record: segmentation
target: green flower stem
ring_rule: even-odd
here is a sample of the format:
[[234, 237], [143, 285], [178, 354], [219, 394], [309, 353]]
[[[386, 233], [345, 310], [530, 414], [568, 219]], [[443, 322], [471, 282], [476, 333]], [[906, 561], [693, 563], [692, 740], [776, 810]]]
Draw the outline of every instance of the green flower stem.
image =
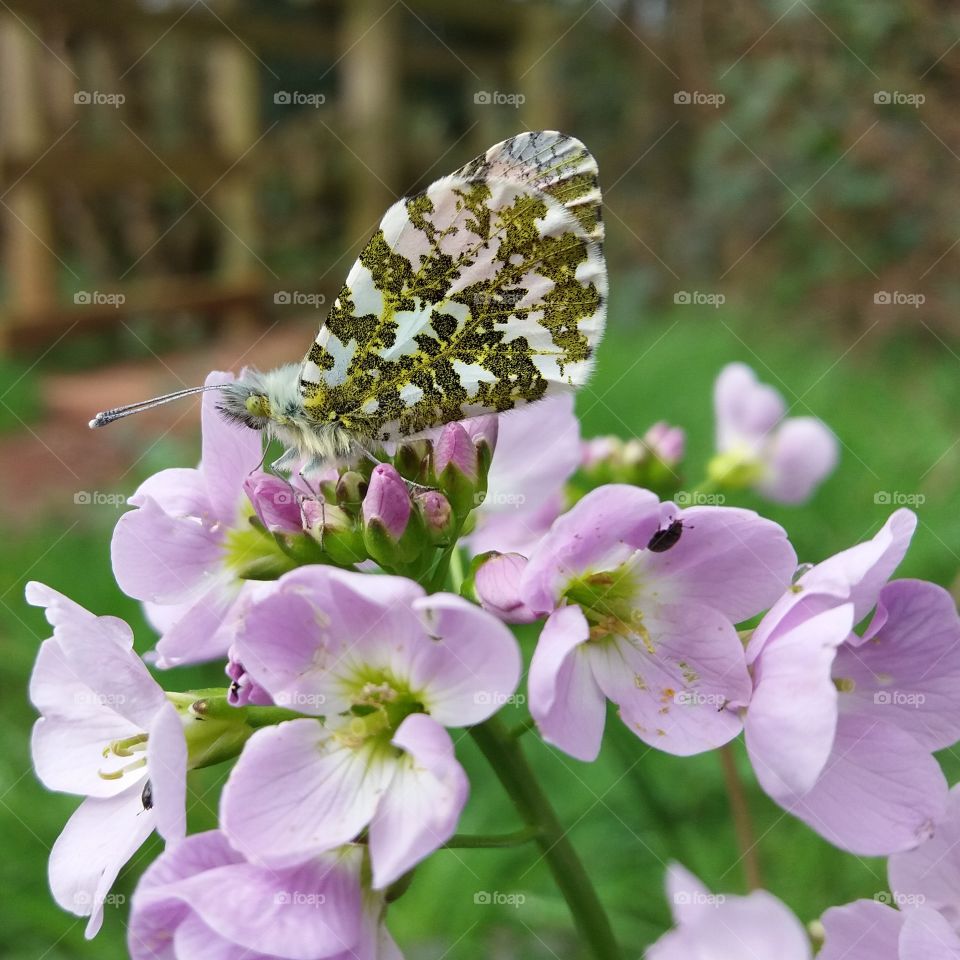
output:
[[497, 849], [518, 846], [528, 843], [538, 838], [540, 833], [539, 828], [528, 827], [508, 834], [480, 835], [456, 835], [443, 845], [443, 849]]
[[513, 738], [501, 721], [494, 717], [484, 723], [471, 728], [471, 734], [514, 803], [523, 820], [536, 832], [536, 841], [551, 872], [572, 913], [577, 929], [596, 960], [622, 960], [623, 955], [614, 937], [608, 918], [592, 884], [564, 829], [529, 765], [517, 740]]

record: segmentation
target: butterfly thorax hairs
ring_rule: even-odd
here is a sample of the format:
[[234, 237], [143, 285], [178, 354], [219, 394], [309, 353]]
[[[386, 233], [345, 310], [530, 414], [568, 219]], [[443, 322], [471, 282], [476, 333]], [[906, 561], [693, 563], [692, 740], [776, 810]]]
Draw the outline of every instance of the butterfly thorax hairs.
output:
[[291, 466], [285, 461], [304, 459], [309, 463], [326, 464], [350, 458], [362, 451], [355, 432], [349, 431], [336, 419], [336, 413], [331, 410], [326, 421], [318, 420], [315, 411], [308, 416], [299, 384], [299, 364], [288, 364], [267, 372], [248, 369], [235, 381], [221, 385], [218, 409], [225, 418], [265, 434], [281, 443], [287, 452], [276, 465], [282, 467]]

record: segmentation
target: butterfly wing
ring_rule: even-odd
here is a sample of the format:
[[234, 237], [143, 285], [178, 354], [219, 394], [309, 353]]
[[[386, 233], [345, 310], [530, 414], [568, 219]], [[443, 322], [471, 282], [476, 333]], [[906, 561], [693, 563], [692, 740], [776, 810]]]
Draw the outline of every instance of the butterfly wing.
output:
[[505, 410], [584, 383], [589, 373], [594, 351], [603, 329], [607, 287], [596, 161], [577, 140], [551, 131], [512, 137], [418, 195], [394, 203], [355, 264], [301, 368], [300, 385], [306, 411], [318, 422], [335, 421], [358, 436], [385, 441], [413, 436], [447, 422]]

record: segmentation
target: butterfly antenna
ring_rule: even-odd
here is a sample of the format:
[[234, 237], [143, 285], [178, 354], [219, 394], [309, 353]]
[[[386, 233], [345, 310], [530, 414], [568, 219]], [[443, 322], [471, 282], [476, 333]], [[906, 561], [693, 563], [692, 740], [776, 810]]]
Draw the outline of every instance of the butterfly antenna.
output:
[[222, 389], [226, 384], [210, 384], [184, 389], [151, 399], [134, 403], [100, 412], [89, 422], [89, 428], [97, 428], [105, 426], [115, 421], [182, 398], [211, 390]]

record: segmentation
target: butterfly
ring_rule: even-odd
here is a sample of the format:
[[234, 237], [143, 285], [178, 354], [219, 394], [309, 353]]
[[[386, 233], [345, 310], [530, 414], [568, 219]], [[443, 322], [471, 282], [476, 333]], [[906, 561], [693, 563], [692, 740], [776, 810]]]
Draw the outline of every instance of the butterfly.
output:
[[384, 443], [417, 438], [446, 423], [510, 410], [582, 385], [588, 377], [605, 321], [607, 286], [597, 162], [579, 140], [554, 131], [536, 131], [512, 136], [421, 192], [393, 203], [356, 261], [304, 361], [265, 372], [246, 370], [233, 382], [189, 389], [98, 414], [89, 424], [95, 428], [153, 406], [209, 389], [222, 391], [217, 407], [223, 416], [282, 442], [286, 452], [274, 466], [317, 465], [369, 455]]

